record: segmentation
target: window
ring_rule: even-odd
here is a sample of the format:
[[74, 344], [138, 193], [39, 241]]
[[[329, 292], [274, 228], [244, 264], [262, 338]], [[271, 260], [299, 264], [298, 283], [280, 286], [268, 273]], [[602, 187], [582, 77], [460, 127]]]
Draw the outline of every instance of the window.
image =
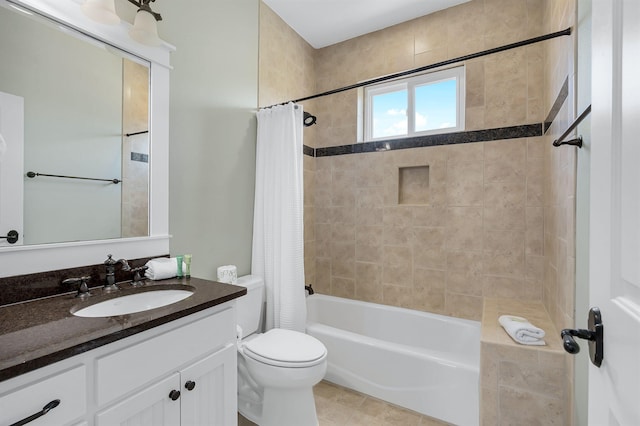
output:
[[464, 66], [366, 87], [364, 94], [365, 109], [364, 130], [365, 141], [370, 141], [459, 131], [464, 130]]

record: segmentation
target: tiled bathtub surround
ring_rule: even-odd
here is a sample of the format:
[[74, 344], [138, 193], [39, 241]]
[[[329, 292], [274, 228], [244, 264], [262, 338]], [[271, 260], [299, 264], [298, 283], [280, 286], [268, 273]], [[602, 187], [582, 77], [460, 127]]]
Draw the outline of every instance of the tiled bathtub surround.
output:
[[[354, 155], [317, 158], [315, 176], [315, 222], [316, 290], [322, 293], [480, 320], [483, 297], [506, 297], [541, 300], [543, 276], [542, 155], [542, 138], [522, 138], [508, 140]], [[426, 205], [399, 204], [398, 184], [400, 168], [429, 166], [429, 199]]]
[[[406, 140], [387, 150], [383, 142], [357, 143], [357, 92], [353, 90], [303, 103], [318, 117], [318, 123], [304, 131], [305, 144], [315, 149], [316, 158], [305, 156], [305, 268], [307, 283], [312, 283], [318, 292], [480, 320], [485, 299], [498, 298], [537, 301], [543, 305], [557, 329], [573, 326], [575, 157], [575, 147], [551, 148], [551, 142], [573, 121], [573, 35], [466, 62], [466, 132], [534, 125], [542, 133], [482, 139], [460, 144], [432, 143], [409, 146]], [[316, 51], [314, 51], [264, 5], [261, 17], [260, 105], [268, 105], [341, 87], [352, 83], [441, 61], [571, 27], [574, 22], [575, 0], [473, 0], [467, 3]], [[497, 418], [518, 423], [517, 404], [532, 396], [551, 403], [542, 409], [553, 411], [551, 424], [573, 424], [572, 409], [556, 412], [558, 401], [568, 405], [572, 399], [572, 359], [561, 353], [537, 355], [529, 370], [521, 367], [529, 358], [528, 351], [506, 354], [492, 347], [483, 349], [485, 359], [499, 364], [509, 376], [496, 375], [494, 388], [505, 394], [487, 391], [488, 407], [495, 407], [482, 424], [491, 424]], [[428, 204], [398, 204], [399, 168], [429, 167]], [[549, 377], [549, 390], [533, 376]], [[562, 386], [562, 395], [554, 393]]]
[[[451, 146], [432, 146], [447, 143], [456, 135], [426, 136], [417, 148], [410, 148], [413, 141], [397, 141], [390, 152], [366, 152], [379, 149], [378, 144], [355, 144], [357, 133], [357, 92], [353, 90], [303, 103], [318, 117], [317, 125], [304, 129], [305, 144], [316, 149], [317, 159], [305, 157], [305, 280], [326, 293], [479, 319], [483, 295], [541, 298], [542, 234], [542, 147], [533, 136], [542, 134], [543, 43], [467, 61], [466, 136], [472, 135], [485, 142]], [[261, 8], [260, 105], [267, 105], [347, 85], [362, 80], [437, 62], [543, 34], [541, 1], [474, 0], [468, 3], [315, 51], [262, 3]], [[397, 166], [408, 166], [396, 158], [424, 158], [441, 163], [432, 168], [431, 193], [434, 203], [427, 206], [399, 206], [384, 193], [397, 182]], [[491, 129], [534, 128], [533, 134], [490, 135]], [[320, 156], [344, 153], [360, 154], [328, 158]], [[506, 193], [515, 194], [498, 203], [494, 201]], [[461, 223], [466, 233], [458, 229], [456, 223]], [[432, 223], [420, 218], [433, 217]]]
[[[575, 95], [574, 91], [576, 76], [574, 61], [575, 34], [570, 37], [556, 39], [546, 43], [544, 54], [545, 69], [544, 88], [545, 109], [551, 110], [559, 94], [564, 91], [565, 81], [567, 81], [567, 98], [559, 109], [554, 121], [545, 134], [544, 153], [544, 266], [543, 303], [558, 330], [565, 328], [575, 328], [575, 243], [576, 217], [575, 212], [577, 148], [568, 146], [552, 147], [552, 142], [567, 129], [577, 116], [574, 106]], [[544, 0], [543, 5], [545, 28], [549, 31], [576, 25], [576, 0]], [[574, 399], [574, 357], [565, 355], [564, 381], [567, 385], [566, 401], [570, 404]], [[565, 410], [562, 424], [570, 425], [574, 423], [573, 410]]]
[[[486, 426], [501, 425], [566, 425], [565, 420], [567, 413], [571, 408], [568, 397], [568, 384], [566, 380], [565, 354], [557, 332], [541, 301], [527, 302], [499, 299], [487, 299], [484, 308], [481, 341], [481, 424]], [[525, 317], [533, 324], [545, 330], [546, 334], [545, 338], [546, 346], [526, 346], [515, 343], [497, 322], [498, 317], [505, 314], [514, 314]]]

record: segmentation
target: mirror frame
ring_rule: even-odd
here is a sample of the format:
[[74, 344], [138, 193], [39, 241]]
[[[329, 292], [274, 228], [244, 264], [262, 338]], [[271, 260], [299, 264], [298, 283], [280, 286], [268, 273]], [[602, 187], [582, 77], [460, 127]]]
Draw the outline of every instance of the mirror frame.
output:
[[128, 34], [131, 25], [124, 21], [114, 26], [102, 25], [91, 20], [81, 12], [81, 1], [71, 0], [0, 0], [0, 7], [9, 7], [13, 4], [71, 28], [107, 44], [148, 61], [150, 65], [150, 150], [149, 237], [124, 238], [44, 244], [10, 247], [0, 247], [0, 278], [5, 277], [70, 268], [101, 263], [106, 259], [107, 254], [112, 254], [117, 258], [138, 258], [169, 254], [169, 201], [168, 197], [169, 183], [169, 97], [170, 52], [175, 51], [175, 46], [163, 42], [159, 47], [145, 46], [131, 39]]

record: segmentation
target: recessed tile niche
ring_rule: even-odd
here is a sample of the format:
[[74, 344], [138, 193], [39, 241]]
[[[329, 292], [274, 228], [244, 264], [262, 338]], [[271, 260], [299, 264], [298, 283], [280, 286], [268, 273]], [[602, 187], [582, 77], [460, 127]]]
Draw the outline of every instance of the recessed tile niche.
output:
[[427, 205], [429, 201], [429, 165], [422, 166], [400, 167], [398, 177], [398, 203], [408, 205]]

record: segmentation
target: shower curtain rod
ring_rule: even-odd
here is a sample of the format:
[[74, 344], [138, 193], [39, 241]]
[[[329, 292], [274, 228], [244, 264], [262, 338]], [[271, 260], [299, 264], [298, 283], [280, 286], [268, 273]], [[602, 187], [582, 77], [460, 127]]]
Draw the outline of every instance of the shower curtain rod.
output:
[[581, 149], [583, 140], [581, 135], [576, 138], [571, 140], [565, 141], [566, 137], [590, 114], [591, 110], [591, 105], [589, 105], [571, 125], [565, 131], [559, 138], [554, 141], [552, 145], [555, 147], [558, 147], [562, 145], [569, 145], [576, 146]]
[[571, 34], [572, 29], [570, 27], [564, 30], [505, 45], [475, 53], [447, 60], [429, 65], [368, 80], [340, 88], [301, 98], [269, 106], [268, 108], [278, 105], [284, 105], [292, 102], [296, 103], [330, 95], [353, 89], [402, 77], [440, 67], [453, 64], [464, 61], [528, 45]]

